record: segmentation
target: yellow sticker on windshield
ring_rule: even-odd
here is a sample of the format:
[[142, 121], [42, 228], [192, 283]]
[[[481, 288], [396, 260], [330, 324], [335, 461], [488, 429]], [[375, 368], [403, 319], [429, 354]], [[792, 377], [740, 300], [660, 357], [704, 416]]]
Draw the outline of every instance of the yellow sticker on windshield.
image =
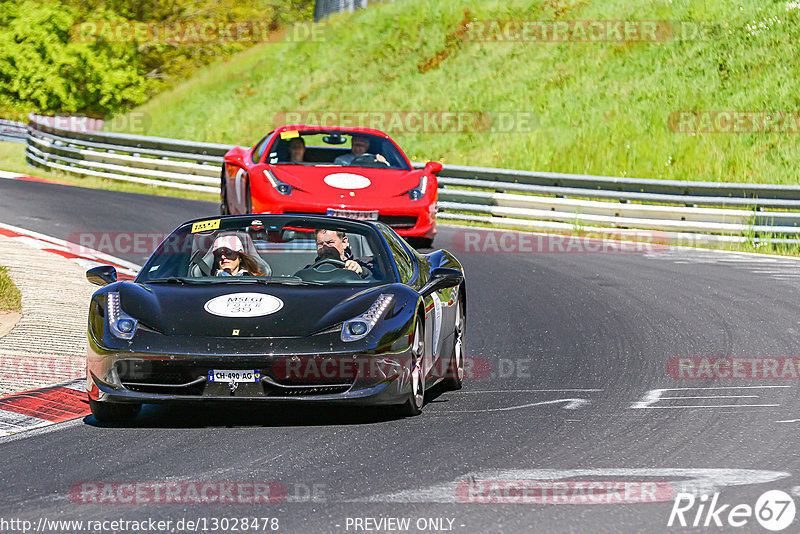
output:
[[214, 219], [216, 220], [203, 221], [195, 223], [192, 226], [191, 233], [195, 233], [210, 230], [214, 230], [220, 228], [220, 219]]
[[301, 136], [300, 135], [299, 131], [295, 130], [288, 130], [290, 131], [285, 131], [280, 134], [281, 139], [285, 140], [290, 139], [297, 137]]

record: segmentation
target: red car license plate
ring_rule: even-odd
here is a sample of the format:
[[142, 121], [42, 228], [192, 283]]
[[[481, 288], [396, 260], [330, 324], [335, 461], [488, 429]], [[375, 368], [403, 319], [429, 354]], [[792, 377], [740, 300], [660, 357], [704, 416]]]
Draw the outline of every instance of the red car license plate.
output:
[[326, 215], [331, 216], [347, 218], [359, 220], [378, 220], [378, 210], [370, 211], [361, 211], [349, 210], [333, 209], [329, 208]]

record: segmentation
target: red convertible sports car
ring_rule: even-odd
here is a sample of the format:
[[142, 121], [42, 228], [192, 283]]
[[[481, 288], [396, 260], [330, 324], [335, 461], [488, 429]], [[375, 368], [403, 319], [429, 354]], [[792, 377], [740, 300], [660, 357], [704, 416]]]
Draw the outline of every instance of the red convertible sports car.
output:
[[288, 125], [275, 129], [251, 148], [234, 147], [225, 155], [221, 178], [221, 214], [274, 213], [323, 214], [365, 220], [377, 220], [385, 223], [415, 246], [430, 247], [436, 232], [437, 186], [436, 174], [443, 168], [439, 162], [428, 162], [423, 169], [414, 170], [406, 156], [387, 134], [374, 129]]

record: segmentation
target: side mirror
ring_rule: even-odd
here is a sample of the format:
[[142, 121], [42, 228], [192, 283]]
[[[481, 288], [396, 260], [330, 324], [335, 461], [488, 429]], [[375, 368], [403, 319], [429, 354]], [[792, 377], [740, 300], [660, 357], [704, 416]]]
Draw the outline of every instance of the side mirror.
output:
[[113, 266], [107, 265], [102, 265], [88, 270], [86, 274], [87, 280], [91, 283], [100, 286], [105, 286], [117, 281], [117, 275], [116, 270]]
[[463, 273], [456, 269], [443, 267], [439, 267], [432, 270], [429, 280], [419, 292], [424, 297], [436, 291], [447, 288], [457, 286], [463, 282], [464, 278]]
[[425, 164], [425, 171], [435, 174], [436, 174], [442, 171], [443, 167], [443, 166], [440, 162], [430, 161]]

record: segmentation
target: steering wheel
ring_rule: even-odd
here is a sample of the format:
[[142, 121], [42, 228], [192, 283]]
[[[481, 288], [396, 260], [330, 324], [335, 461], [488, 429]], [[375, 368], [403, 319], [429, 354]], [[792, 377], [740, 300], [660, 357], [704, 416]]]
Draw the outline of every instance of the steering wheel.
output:
[[337, 259], [326, 258], [317, 261], [308, 267], [311, 269], [319, 270], [317, 268], [323, 265], [328, 264], [341, 268], [345, 268], [345, 262]]
[[388, 162], [386, 163], [378, 161], [376, 154], [365, 153], [352, 159], [350, 165], [357, 166], [389, 166]]

